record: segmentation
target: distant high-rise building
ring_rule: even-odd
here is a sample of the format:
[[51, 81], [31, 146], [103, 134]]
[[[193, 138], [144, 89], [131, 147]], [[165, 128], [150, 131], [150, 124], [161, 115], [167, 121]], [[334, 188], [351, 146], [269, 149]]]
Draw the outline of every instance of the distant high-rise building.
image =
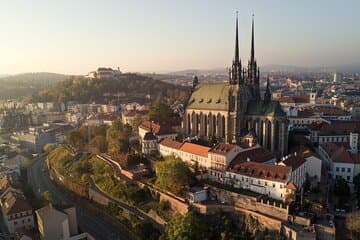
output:
[[335, 72], [333, 76], [333, 82], [341, 82], [342, 80], [342, 74], [337, 72]]

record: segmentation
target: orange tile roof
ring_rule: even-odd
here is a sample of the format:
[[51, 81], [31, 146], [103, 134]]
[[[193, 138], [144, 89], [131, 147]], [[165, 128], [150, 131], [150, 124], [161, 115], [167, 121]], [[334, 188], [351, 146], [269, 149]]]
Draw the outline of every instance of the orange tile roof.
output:
[[175, 133], [175, 132], [171, 127], [170, 125], [156, 123], [152, 121], [146, 120], [140, 124], [139, 128], [141, 128], [147, 131], [151, 131], [156, 135], [162, 135]]
[[218, 143], [217, 145], [212, 148], [211, 148], [209, 152], [216, 153], [216, 154], [225, 155], [232, 150], [237, 147], [237, 145], [231, 144], [222, 143]]
[[303, 95], [299, 96], [284, 96], [279, 98], [278, 101], [281, 103], [309, 103], [310, 101], [309, 95]]
[[282, 161], [281, 163], [285, 164], [285, 166], [287, 166], [291, 167], [293, 171], [300, 167], [301, 166], [306, 162], [305, 158], [303, 156], [299, 156], [291, 155], [290, 157]]
[[1, 199], [4, 204], [2, 208], [3, 212], [8, 215], [27, 211], [31, 211], [32, 209], [29, 203], [28, 203], [23, 195], [12, 191], [10, 190], [1, 198], [3, 199]]
[[238, 153], [234, 159], [230, 164], [230, 165], [234, 165], [239, 164], [245, 162], [249, 159], [253, 162], [263, 163], [275, 158], [277, 157], [272, 153], [266, 149], [261, 147], [257, 147], [259, 148], [256, 148], [248, 150]]
[[244, 162], [239, 164], [231, 165], [228, 169], [228, 171], [251, 177], [264, 179], [267, 180], [281, 182], [286, 183], [288, 180], [290, 176], [291, 172], [291, 168], [289, 167], [277, 165], [273, 165], [261, 163], [253, 162]]
[[360, 163], [360, 153], [356, 154], [352, 154], [344, 145], [330, 142], [331, 143], [325, 143], [321, 144], [321, 146], [326, 152], [329, 156], [333, 162], [346, 163]]
[[201, 156], [206, 157], [208, 156], [208, 151], [209, 153], [210, 148], [205, 146], [200, 145], [187, 142], [184, 142], [180, 148], [180, 150], [186, 152]]
[[169, 138], [166, 138], [162, 139], [159, 143], [159, 145], [162, 145], [167, 147], [176, 149], [180, 149], [180, 147], [181, 147], [183, 143], [181, 142], [179, 142], [175, 140], [173, 140]]
[[347, 135], [351, 133], [349, 132], [360, 132], [360, 121], [342, 121], [338, 120], [340, 121], [333, 121], [329, 124], [325, 122], [323, 122], [319, 124], [313, 124], [309, 126], [309, 129], [315, 131], [319, 131], [319, 135]]
[[295, 190], [296, 192], [297, 188], [293, 182], [289, 182], [286, 186], [287, 189]]

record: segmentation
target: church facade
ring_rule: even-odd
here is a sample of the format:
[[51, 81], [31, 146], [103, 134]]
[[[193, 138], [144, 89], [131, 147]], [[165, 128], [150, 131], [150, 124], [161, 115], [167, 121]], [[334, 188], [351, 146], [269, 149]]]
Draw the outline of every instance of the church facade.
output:
[[196, 76], [194, 79], [191, 95], [188, 100], [184, 116], [183, 125], [186, 136], [198, 136], [199, 138], [208, 139], [215, 137], [220, 141], [239, 144], [250, 138], [255, 138], [257, 142], [265, 148], [282, 156], [287, 153], [288, 133], [288, 123], [285, 112], [282, 109], [279, 102], [271, 100], [270, 84], [268, 78], [266, 91], [262, 99], [260, 95], [260, 72], [255, 58], [254, 37], [254, 20], [252, 20], [251, 54], [247, 68], [243, 67], [240, 59], [239, 52], [238, 19], [236, 19], [235, 56], [229, 71], [229, 79], [225, 82], [200, 84]]

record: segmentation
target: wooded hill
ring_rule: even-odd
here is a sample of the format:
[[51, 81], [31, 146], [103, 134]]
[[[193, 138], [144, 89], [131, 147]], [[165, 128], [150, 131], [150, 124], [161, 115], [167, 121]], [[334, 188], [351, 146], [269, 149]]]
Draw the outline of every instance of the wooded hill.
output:
[[54, 83], [65, 80], [69, 76], [53, 73], [40, 72], [36, 73], [26, 73], [0, 77], [0, 100], [13, 99], [20, 98], [36, 92], [45, 87]]
[[161, 97], [171, 102], [177, 101], [178, 100], [182, 102], [186, 99], [190, 89], [188, 87], [178, 86], [136, 74], [124, 74], [118, 78], [106, 79], [102, 80], [96, 79], [88, 79], [84, 77], [69, 77], [67, 80], [59, 82], [47, 87], [32, 95], [30, 101], [35, 102], [60, 101], [64, 102], [71, 101], [76, 101], [80, 103], [89, 103], [93, 102], [100, 103], [108, 103], [114, 100], [117, 100], [123, 102], [130, 102], [135, 101], [140, 103], [151, 102]]

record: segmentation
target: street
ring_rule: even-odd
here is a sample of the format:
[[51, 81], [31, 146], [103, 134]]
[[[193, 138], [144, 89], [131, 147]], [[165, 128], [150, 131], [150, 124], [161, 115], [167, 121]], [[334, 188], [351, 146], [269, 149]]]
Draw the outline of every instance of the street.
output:
[[46, 172], [43, 171], [46, 156], [42, 156], [29, 165], [28, 170], [28, 181], [33, 187], [34, 193], [38, 196], [40, 196], [42, 192], [47, 191], [51, 192], [55, 203], [60, 204], [73, 204], [76, 206], [78, 222], [79, 227], [84, 231], [88, 232], [91, 235], [96, 239], [101, 240], [113, 239], [116, 240], [125, 240], [129, 239], [126, 236], [117, 225], [117, 223], [114, 223], [107, 215], [103, 214], [94, 213], [83, 207], [76, 204], [69, 199], [67, 197], [49, 178]]

